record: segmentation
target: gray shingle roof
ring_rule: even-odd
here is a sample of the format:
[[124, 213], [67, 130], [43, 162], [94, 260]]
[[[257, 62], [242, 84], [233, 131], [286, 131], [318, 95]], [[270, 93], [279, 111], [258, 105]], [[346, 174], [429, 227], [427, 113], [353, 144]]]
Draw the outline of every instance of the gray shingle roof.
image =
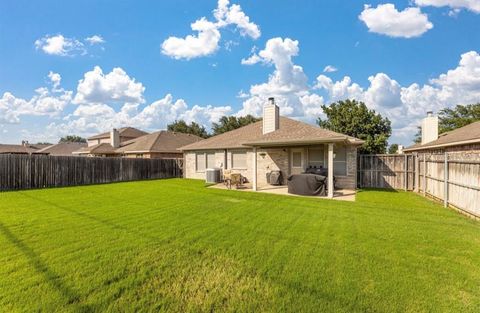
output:
[[[118, 129], [120, 137], [132, 138], [135, 138], [148, 134], [148, 133], [138, 129], [131, 127], [125, 127]], [[88, 138], [88, 140], [110, 138], [110, 132], [106, 132], [104, 133], [98, 134]]]
[[447, 146], [461, 145], [467, 143], [471, 143], [480, 142], [480, 121], [478, 121], [468, 125], [440, 135], [440, 136], [437, 140], [427, 143], [423, 145], [419, 144], [416, 144], [404, 149], [405, 152], [411, 151], [428, 149], [433, 148], [439, 148]]
[[285, 117], [280, 117], [279, 125], [279, 129], [273, 132], [263, 135], [263, 122], [261, 121], [228, 132], [182, 147], [181, 150], [223, 149], [244, 148], [248, 146], [286, 145], [332, 141], [345, 141], [354, 144], [363, 144], [362, 140], [315, 126]]
[[71, 156], [73, 152], [78, 150], [87, 146], [87, 144], [85, 143], [67, 142], [63, 142], [53, 145], [52, 145], [36, 151], [33, 153], [44, 153], [55, 156]]

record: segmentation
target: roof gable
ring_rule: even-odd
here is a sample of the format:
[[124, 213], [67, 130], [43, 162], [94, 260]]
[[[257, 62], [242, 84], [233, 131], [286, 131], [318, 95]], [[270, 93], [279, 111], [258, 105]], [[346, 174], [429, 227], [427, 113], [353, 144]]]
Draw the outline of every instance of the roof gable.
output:
[[203, 140], [203, 138], [191, 134], [187, 134], [176, 132], [162, 131], [151, 133], [122, 143], [120, 148], [116, 149], [116, 153], [143, 152], [175, 153], [181, 152], [178, 149], [182, 146]]
[[285, 117], [280, 117], [279, 125], [279, 129], [273, 132], [263, 134], [263, 122], [261, 121], [227, 132], [181, 148], [183, 150], [220, 149], [244, 148], [248, 146], [259, 145], [277, 144], [286, 143], [316, 141], [328, 140], [349, 141], [354, 144], [360, 144], [364, 142], [361, 140], [302, 122]]
[[[133, 127], [123, 127], [118, 130], [119, 132], [120, 137], [132, 138], [136, 138], [148, 134], [148, 133]], [[110, 138], [110, 132], [106, 132], [104, 133], [98, 134], [91, 137], [87, 138], [88, 140], [101, 139]]]

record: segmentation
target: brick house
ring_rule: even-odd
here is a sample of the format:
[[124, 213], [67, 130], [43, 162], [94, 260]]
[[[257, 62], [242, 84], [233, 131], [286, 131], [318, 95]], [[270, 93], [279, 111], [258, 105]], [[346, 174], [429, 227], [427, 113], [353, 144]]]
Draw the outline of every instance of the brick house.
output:
[[[270, 98], [263, 110], [263, 120], [186, 146], [182, 147], [184, 154], [184, 172], [186, 178], [205, 179], [205, 169], [210, 168], [230, 169], [242, 174], [247, 180], [251, 182], [254, 190], [259, 190], [268, 185], [266, 174], [274, 169], [282, 172], [284, 180], [290, 175], [304, 172], [309, 167], [323, 167], [328, 168], [328, 178], [332, 183], [334, 174], [337, 188], [356, 189], [357, 161], [357, 148], [364, 142], [359, 139], [284, 117], [279, 116], [279, 107], [274, 103], [274, 99]], [[333, 190], [329, 187], [329, 197], [333, 197]]]
[[438, 132], [438, 116], [433, 116], [433, 112], [428, 112], [427, 117], [423, 119], [421, 128], [422, 130], [422, 138], [420, 143], [411, 146], [402, 150], [406, 153], [431, 154], [436, 154], [448, 152], [450, 154], [476, 154], [477, 156], [480, 151], [480, 121], [474, 122], [465, 126], [439, 135]]
[[105, 133], [91, 137], [87, 139], [88, 146], [73, 152], [73, 154], [85, 156], [108, 157], [143, 158], [178, 159], [183, 157], [183, 153], [178, 148], [204, 139], [194, 135], [167, 131], [158, 131], [150, 134], [134, 128], [129, 127], [118, 130], [114, 129], [109, 133]]

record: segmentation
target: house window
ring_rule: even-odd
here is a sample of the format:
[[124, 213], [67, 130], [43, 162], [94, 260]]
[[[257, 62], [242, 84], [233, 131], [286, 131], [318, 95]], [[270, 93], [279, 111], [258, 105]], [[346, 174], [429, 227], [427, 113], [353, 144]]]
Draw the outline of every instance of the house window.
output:
[[142, 154], [136, 154], [136, 158], [142, 158], [145, 156]]
[[206, 170], [204, 169], [210, 168], [214, 168], [215, 166], [215, 153], [213, 152], [199, 152], [195, 154], [196, 162], [196, 171], [198, 172], [202, 172]]
[[206, 153], [206, 168], [215, 168], [215, 153]]
[[295, 168], [303, 168], [303, 154], [301, 150], [293, 150], [292, 153], [292, 167]]
[[323, 147], [317, 147], [315, 148], [310, 148], [308, 152], [309, 164], [310, 166], [319, 168], [324, 166], [324, 151]]
[[347, 159], [346, 148], [347, 147], [339, 145], [335, 147], [334, 151], [335, 155], [334, 162], [334, 175], [339, 176], [346, 176], [347, 174]]
[[231, 154], [231, 168], [234, 169], [246, 169], [247, 167], [247, 153], [244, 151], [232, 151]]
[[203, 153], [197, 153], [195, 154], [196, 160], [196, 170], [197, 172], [201, 172], [205, 171], [206, 162], [205, 153], [201, 152]]

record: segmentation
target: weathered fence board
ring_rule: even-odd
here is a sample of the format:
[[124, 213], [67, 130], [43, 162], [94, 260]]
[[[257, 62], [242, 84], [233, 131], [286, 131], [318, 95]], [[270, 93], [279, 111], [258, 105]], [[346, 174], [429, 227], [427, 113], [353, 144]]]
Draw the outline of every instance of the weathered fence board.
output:
[[359, 155], [358, 160], [358, 186], [364, 188], [384, 188], [397, 189], [412, 190], [414, 189], [415, 167], [415, 160], [413, 155], [380, 155]]
[[82, 185], [137, 180], [182, 177], [183, 160], [169, 159], [139, 159], [117, 158], [96, 158], [61, 156], [27, 155], [0, 155], [0, 191], [26, 189]]
[[451, 205], [469, 214], [480, 217], [480, 155], [476, 158], [472, 159], [472, 155], [466, 157], [459, 154], [454, 153], [450, 154], [426, 154], [418, 156], [421, 164], [419, 174], [420, 177], [419, 190], [423, 194], [431, 196], [443, 201], [445, 206]]

